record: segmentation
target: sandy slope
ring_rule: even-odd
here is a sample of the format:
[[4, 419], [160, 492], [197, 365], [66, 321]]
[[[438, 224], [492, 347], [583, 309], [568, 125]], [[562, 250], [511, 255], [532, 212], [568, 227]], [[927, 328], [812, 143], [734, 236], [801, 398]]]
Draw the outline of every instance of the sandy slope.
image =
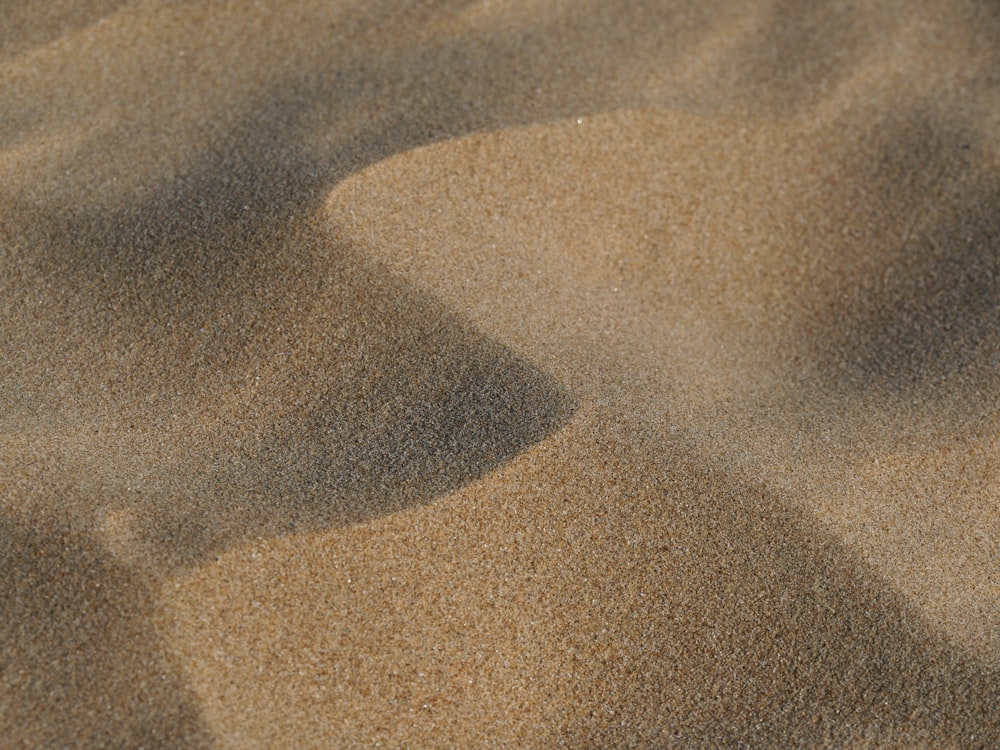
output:
[[287, 746], [872, 746], [988, 747], [1000, 744], [1000, 444], [1000, 205], [1000, 16], [986, 4], [491, 2], [171, 3], [10, 4], [0, 40], [0, 487], [0, 745]]

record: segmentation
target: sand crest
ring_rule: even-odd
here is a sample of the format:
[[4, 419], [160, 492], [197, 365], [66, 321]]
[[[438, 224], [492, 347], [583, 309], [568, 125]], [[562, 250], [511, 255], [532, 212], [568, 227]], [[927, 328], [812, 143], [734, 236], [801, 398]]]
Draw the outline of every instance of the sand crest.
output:
[[497, 1], [378, 2], [318, 3], [12, 3], [0, 40], [0, 539], [0, 746], [289, 747], [1000, 747], [1000, 421], [1000, 16], [985, 2], [871, 4]]

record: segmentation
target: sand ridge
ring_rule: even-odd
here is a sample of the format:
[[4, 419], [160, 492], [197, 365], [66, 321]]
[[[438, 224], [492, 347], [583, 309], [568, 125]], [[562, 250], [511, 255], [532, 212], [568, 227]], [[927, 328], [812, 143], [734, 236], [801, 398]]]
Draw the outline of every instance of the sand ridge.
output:
[[46, 12], [15, 2], [0, 47], [0, 549], [7, 577], [0, 589], [0, 746], [301, 747], [737, 747], [741, 746], [988, 747], [1000, 744], [997, 427], [1000, 302], [997, 12], [986, 2], [813, 5], [805, 2], [378, 2], [56, 4]]

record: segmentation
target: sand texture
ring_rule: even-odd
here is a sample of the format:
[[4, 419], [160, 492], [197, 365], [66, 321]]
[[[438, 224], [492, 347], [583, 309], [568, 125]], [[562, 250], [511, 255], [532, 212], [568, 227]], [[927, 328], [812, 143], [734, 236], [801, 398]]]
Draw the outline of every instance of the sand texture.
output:
[[637, 0], [306, 0], [302, 2], [0, 1], [0, 748], [555, 748], [1000, 748], [1000, 7], [994, 1], [868, 2]]

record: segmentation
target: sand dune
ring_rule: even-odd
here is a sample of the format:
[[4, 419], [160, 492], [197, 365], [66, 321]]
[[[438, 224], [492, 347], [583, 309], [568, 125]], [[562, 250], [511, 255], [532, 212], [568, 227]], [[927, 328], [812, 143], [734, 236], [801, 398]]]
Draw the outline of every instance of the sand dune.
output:
[[880, 4], [487, 1], [383, 2], [10, 4], [0, 41], [0, 557], [8, 574], [0, 593], [0, 746], [445, 747], [990, 747], [1000, 745], [1000, 463], [1000, 203], [1000, 17], [988, 2]]

